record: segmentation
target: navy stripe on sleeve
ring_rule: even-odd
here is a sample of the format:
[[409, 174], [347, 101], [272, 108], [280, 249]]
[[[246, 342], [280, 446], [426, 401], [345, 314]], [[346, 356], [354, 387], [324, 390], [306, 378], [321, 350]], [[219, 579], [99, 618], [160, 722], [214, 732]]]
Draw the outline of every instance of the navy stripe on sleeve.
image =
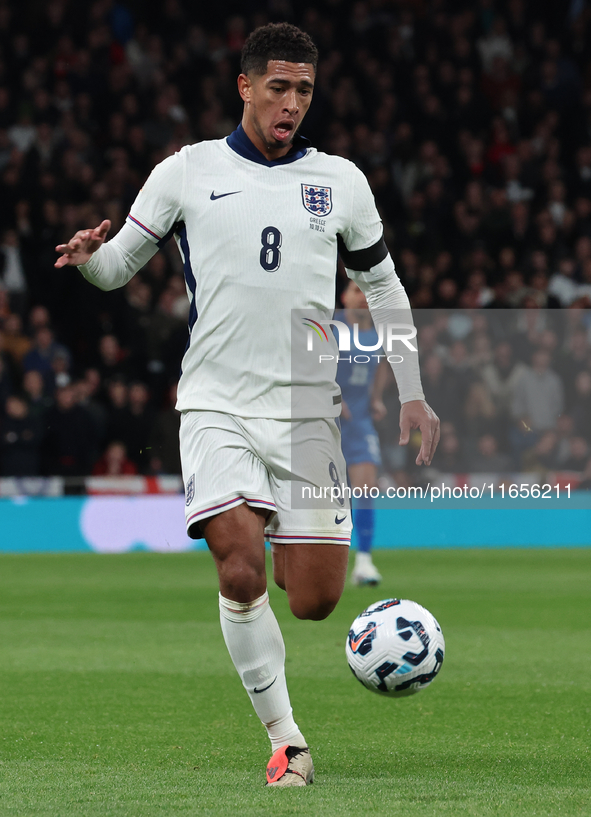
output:
[[192, 295], [189, 312], [188, 329], [189, 333], [185, 349], [185, 353], [189, 348], [191, 341], [191, 336], [192, 330], [198, 318], [196, 299], [196, 280], [191, 265], [189, 244], [188, 243], [186, 227], [184, 223], [180, 221], [176, 226], [180, 241], [182, 251], [184, 258], [184, 274], [187, 285]]
[[180, 235], [182, 229], [184, 229], [184, 222], [175, 222], [170, 229], [167, 234], [158, 240], [157, 245], [160, 249], [170, 240], [175, 233]]

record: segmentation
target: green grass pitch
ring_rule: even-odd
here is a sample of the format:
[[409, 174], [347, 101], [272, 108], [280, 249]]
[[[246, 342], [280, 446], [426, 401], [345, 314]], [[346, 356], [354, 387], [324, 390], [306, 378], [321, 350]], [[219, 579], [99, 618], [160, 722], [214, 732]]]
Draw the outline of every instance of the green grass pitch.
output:
[[[263, 787], [269, 744], [226, 653], [219, 628], [215, 574], [209, 554], [31, 555], [0, 556], [0, 815], [75, 817], [200, 815], [252, 817], [291, 815], [405, 815], [505, 815], [591, 815], [591, 549], [563, 550], [402, 551], [376, 553], [376, 561], [386, 580], [378, 590], [348, 587], [336, 611], [326, 622], [298, 622], [290, 615], [284, 594], [271, 587], [272, 602], [286, 638], [288, 678], [296, 719], [312, 746], [317, 782], [307, 789], [267, 790]], [[370, 602], [395, 595], [411, 598], [430, 608], [442, 624], [447, 646], [443, 670], [430, 688], [408, 699], [390, 700], [370, 694], [354, 679], [345, 662], [344, 640], [352, 619]]]

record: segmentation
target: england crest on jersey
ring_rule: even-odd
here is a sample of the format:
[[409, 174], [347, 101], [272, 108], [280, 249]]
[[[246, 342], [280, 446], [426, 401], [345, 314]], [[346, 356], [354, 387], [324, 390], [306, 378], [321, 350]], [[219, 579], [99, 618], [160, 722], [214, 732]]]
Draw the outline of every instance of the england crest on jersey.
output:
[[313, 215], [318, 216], [326, 216], [332, 211], [332, 191], [330, 187], [321, 187], [313, 185], [302, 184], [302, 198], [305, 209]]
[[193, 474], [188, 481], [186, 485], [186, 506], [189, 506], [192, 502], [194, 498], [195, 494], [195, 475]]

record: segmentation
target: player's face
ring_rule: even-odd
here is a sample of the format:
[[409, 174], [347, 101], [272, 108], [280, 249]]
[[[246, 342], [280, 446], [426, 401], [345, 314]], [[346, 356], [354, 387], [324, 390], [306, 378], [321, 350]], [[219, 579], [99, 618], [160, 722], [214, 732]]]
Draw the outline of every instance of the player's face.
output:
[[269, 158], [278, 158], [287, 153], [295, 135], [311, 103], [315, 75], [313, 65], [305, 63], [294, 63], [278, 60], [268, 61], [266, 74], [249, 76], [241, 74], [238, 80], [240, 94], [245, 103], [243, 126], [247, 134], [256, 147]]

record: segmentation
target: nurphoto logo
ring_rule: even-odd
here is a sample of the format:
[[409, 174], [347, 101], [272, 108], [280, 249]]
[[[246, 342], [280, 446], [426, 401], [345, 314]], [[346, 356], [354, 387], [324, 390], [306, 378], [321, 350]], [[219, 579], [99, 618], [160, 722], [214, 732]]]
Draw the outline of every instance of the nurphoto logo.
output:
[[346, 322], [334, 319], [319, 322], [308, 317], [302, 322], [308, 327], [307, 338], [307, 351], [314, 351], [315, 337], [319, 338], [319, 343], [330, 343], [329, 335], [325, 327], [335, 327], [337, 333], [331, 333], [337, 342], [339, 352], [350, 352], [352, 344], [355, 350], [366, 353], [381, 350], [385, 350], [387, 354], [379, 354], [373, 355], [363, 354], [343, 357], [330, 354], [319, 354], [319, 362], [328, 362], [336, 359], [359, 363], [368, 363], [372, 357], [379, 359], [386, 358], [389, 362], [400, 363], [405, 359], [399, 354], [392, 354], [395, 342], [401, 343], [412, 352], [418, 353], [418, 350], [410, 341], [416, 337], [417, 331], [415, 325], [402, 323], [388, 323], [384, 330], [384, 325], [380, 324], [376, 327], [377, 335], [377, 340], [374, 344], [364, 345], [361, 341], [359, 335], [359, 323], [354, 323], [351, 328]]

